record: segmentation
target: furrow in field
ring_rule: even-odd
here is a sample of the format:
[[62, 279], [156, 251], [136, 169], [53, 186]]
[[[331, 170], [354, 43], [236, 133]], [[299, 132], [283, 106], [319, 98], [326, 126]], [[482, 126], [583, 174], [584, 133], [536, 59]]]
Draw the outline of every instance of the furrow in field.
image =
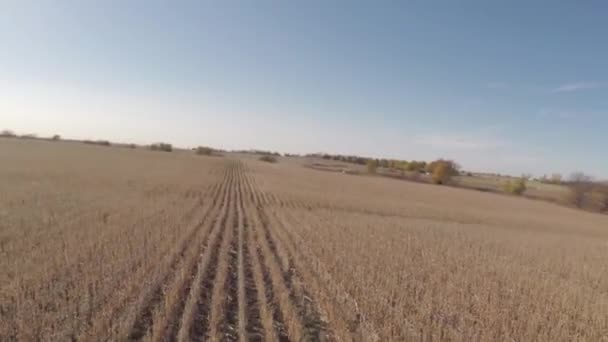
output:
[[[250, 202], [256, 203], [256, 199], [253, 192], [252, 192], [250, 188], [250, 184], [247, 182], [243, 181], [244, 192], [244, 196], [246, 196], [246, 198], [244, 198], [245, 203]], [[242, 170], [243, 180], [245, 180], [246, 175], [251, 172], [251, 171], [248, 166], [244, 163], [242, 163]]]
[[[241, 317], [240, 299], [240, 283], [243, 279], [239, 276], [242, 271], [239, 264], [241, 260], [240, 240], [242, 235], [242, 230], [241, 217], [238, 217], [232, 221], [232, 238], [229, 246], [226, 275], [224, 285], [224, 291], [223, 296], [219, 297], [223, 303], [223, 321], [221, 321], [218, 333], [217, 338], [229, 341], [235, 341], [240, 339], [239, 337], [243, 335], [240, 326], [246, 317]], [[236, 210], [236, 204], [239, 200], [239, 192], [236, 190], [236, 198], [232, 204]]]
[[285, 207], [290, 208], [296, 208], [298, 204], [298, 201], [293, 198], [289, 198], [285, 200], [284, 199], [284, 203]]
[[[301, 260], [297, 260], [294, 251], [284, 246], [284, 243], [277, 234], [276, 221], [271, 220], [265, 209], [261, 208], [258, 210], [262, 223], [263, 233], [275, 258], [283, 261], [283, 274], [284, 282], [287, 284], [291, 291], [290, 295], [292, 300], [296, 304], [299, 314], [303, 321], [305, 338], [311, 340], [321, 340], [330, 338], [329, 328], [328, 325], [321, 315], [321, 311], [318, 304], [314, 299], [318, 292], [313, 296], [314, 284], [308, 284], [309, 278], [301, 275], [301, 270], [297, 267], [303, 267]], [[254, 180], [252, 180], [254, 191], [261, 192]]]
[[270, 195], [271, 199], [271, 203], [274, 204], [278, 205], [283, 206], [283, 200], [279, 197], [275, 194], [277, 193], [271, 193]]
[[276, 229], [279, 237], [295, 257], [296, 263], [307, 279], [313, 291], [317, 294], [317, 298], [328, 304], [324, 307], [334, 328], [334, 332], [341, 340], [370, 341], [377, 341], [378, 337], [372, 323], [367, 319], [367, 315], [360, 310], [356, 301], [331, 275], [325, 266], [299, 236], [293, 226], [293, 222], [300, 222], [290, 217], [290, 211], [280, 210], [275, 210], [272, 215], [276, 218], [277, 226], [284, 229]]
[[[255, 206], [259, 206], [261, 205], [261, 201], [257, 194], [257, 192], [253, 191], [253, 188], [251, 182], [247, 181], [245, 182], [246, 186], [246, 187], [250, 195], [249, 197], [250, 197], [252, 201]], [[248, 172], [243, 175], [247, 176], [249, 172]], [[247, 179], [247, 177], [244, 178]]]
[[327, 283], [330, 279], [328, 272], [324, 278], [320, 276], [320, 272], [326, 271], [318, 260], [314, 260], [308, 255], [303, 252], [307, 247], [301, 240], [299, 244], [295, 244], [288, 231], [292, 229], [286, 227], [286, 223], [281, 217], [285, 210], [270, 210], [270, 217], [272, 218], [275, 236], [287, 250], [302, 277], [306, 279], [306, 291], [312, 293], [319, 303], [318, 308], [322, 310], [328, 321], [332, 322], [332, 329], [322, 320], [319, 328], [321, 333], [326, 336], [332, 335], [332, 338], [343, 340], [363, 340], [357, 337], [363, 335], [362, 317], [357, 309], [356, 305], [345, 310], [345, 301], [347, 301], [347, 295], [343, 292], [339, 291], [339, 287], [332, 283]]
[[246, 184], [244, 180], [244, 170], [241, 170], [238, 191], [237, 212], [239, 220], [239, 302], [239, 332], [241, 341], [264, 341], [264, 328], [261, 319], [258, 289], [254, 279], [248, 243], [248, 230], [249, 222], [245, 210], [244, 204], [247, 199], [247, 191]]
[[299, 315], [290, 296], [290, 290], [285, 283], [283, 279], [283, 272], [277, 260], [273, 258], [272, 253], [261, 233], [261, 222], [257, 212], [257, 208], [252, 208], [252, 231], [256, 247], [256, 251], [263, 278], [266, 297], [271, 304], [270, 306], [275, 326], [275, 335], [282, 341], [299, 341], [302, 336], [303, 329]]
[[214, 206], [218, 205], [218, 201], [220, 201], [223, 199], [221, 198], [218, 196], [219, 197], [214, 197], [213, 200], [213, 204]]
[[271, 234], [268, 226], [269, 222], [263, 209], [258, 207], [253, 211], [255, 223], [254, 233], [261, 250], [259, 257], [263, 265], [268, 267], [271, 283], [275, 290], [274, 293], [275, 299], [278, 303], [287, 328], [289, 339], [294, 340], [317, 340], [321, 338], [320, 334], [315, 335], [315, 331], [320, 331], [311, 328], [319, 326], [320, 319], [315, 314], [319, 312], [313, 309], [307, 302], [311, 302], [311, 296], [305, 292], [302, 286], [302, 281], [298, 276], [283, 248], [277, 244]]
[[297, 200], [291, 200], [290, 203], [291, 208], [297, 209], [295, 208], [301, 208], [303, 205], [301, 201]]
[[[77, 339], [81, 340], [89, 338], [92, 336], [108, 335], [112, 331], [121, 331], [118, 327], [112, 328], [111, 325], [122, 324], [128, 319], [123, 316], [128, 314], [129, 308], [137, 305], [137, 291], [139, 287], [135, 283], [125, 288], [124, 283], [120, 281], [124, 277], [116, 277], [116, 283], [110, 295], [114, 297], [121, 295], [126, 299], [118, 301], [119, 305], [115, 304], [116, 300], [110, 301], [106, 299], [106, 305], [100, 307], [89, 315], [88, 329], [80, 332]], [[179, 243], [177, 248], [168, 244], [166, 250], [162, 252], [165, 264], [174, 262], [176, 253], [183, 253], [183, 249], [187, 247], [188, 243], [200, 228], [200, 223], [196, 223], [183, 239]], [[211, 201], [203, 201], [202, 196], [200, 201], [186, 212], [184, 218], [191, 219], [200, 220], [205, 218], [211, 207]], [[136, 263], [133, 269], [128, 273], [135, 274], [141, 274], [144, 276], [153, 272], [154, 268], [158, 268], [158, 265], [150, 265], [143, 270], [144, 263]], [[212, 199], [219, 195], [218, 189], [214, 188], [208, 196]], [[204, 214], [195, 215], [194, 212], [198, 210]], [[177, 252], [171, 253], [172, 249]]]
[[[142, 338], [151, 331], [155, 311], [161, 306], [166, 299], [166, 289], [178, 275], [179, 270], [186, 267], [194, 257], [193, 253], [196, 248], [193, 241], [201, 240], [197, 235], [201, 233], [205, 235], [203, 239], [207, 238], [209, 234], [208, 229], [204, 229], [214, 206], [207, 207], [201, 221], [196, 227], [182, 242], [177, 252], [171, 259], [168, 266], [160, 266], [165, 270], [157, 282], [147, 291], [142, 296], [143, 300], [137, 305], [138, 309], [129, 330], [128, 334], [129, 340], [138, 340]], [[220, 197], [221, 192], [218, 191], [214, 193], [213, 202]], [[222, 183], [226, 182], [226, 175]]]
[[[213, 230], [209, 239], [208, 247], [204, 251], [196, 268], [196, 274], [190, 287], [186, 298], [178, 301], [176, 313], [172, 315], [174, 323], [165, 333], [162, 339], [171, 341], [176, 340], [182, 341], [199, 340], [204, 340], [208, 326], [210, 310], [210, 301], [216, 275], [220, 249], [224, 242], [224, 234], [228, 217], [228, 209], [233, 190], [234, 177], [232, 168], [230, 165], [230, 173], [231, 175], [229, 183], [225, 190], [225, 195], [220, 203], [220, 209], [213, 223]], [[179, 324], [175, 323], [179, 319]]]
[[[210, 300], [205, 304], [211, 306], [210, 317], [207, 325], [200, 324], [201, 330], [194, 330], [193, 339], [235, 340], [239, 335], [234, 328], [237, 318], [238, 309], [237, 286], [237, 272], [236, 268], [238, 259], [238, 242], [237, 238], [238, 230], [238, 224], [236, 218], [236, 184], [233, 184], [228, 205], [229, 209], [227, 219], [224, 225], [224, 237], [219, 252], [218, 260], [215, 266], [217, 270], [217, 278], [212, 286], [211, 296]], [[237, 168], [234, 164], [232, 168]]]
[[[246, 271], [245, 271], [247, 282], [254, 285], [250, 288], [256, 287], [257, 293], [256, 304], [251, 303], [249, 307], [258, 305], [260, 323], [264, 333], [263, 340], [270, 341], [289, 341], [280, 307], [275, 295], [269, 269], [265, 262], [263, 254], [260, 246], [256, 241], [254, 229], [255, 224], [255, 220], [250, 214], [254, 209], [256, 205], [252, 196], [250, 184], [245, 174], [244, 181], [246, 190], [250, 196], [244, 196], [252, 201], [243, 203], [243, 210], [245, 218], [244, 223], [244, 237], [245, 243], [244, 256]], [[252, 301], [253, 294], [248, 293], [247, 298]], [[254, 316], [251, 313], [249, 317]]]
[[249, 323], [249, 318], [247, 315], [247, 307], [245, 287], [245, 275], [243, 255], [243, 249], [244, 219], [242, 203], [243, 199], [242, 198], [243, 194], [242, 187], [243, 184], [242, 179], [242, 170], [239, 173], [239, 183], [237, 189], [237, 214], [238, 236], [238, 251], [237, 258], [238, 280], [238, 287], [237, 291], [238, 303], [238, 333], [239, 341], [243, 342], [247, 340], [247, 327]]
[[[244, 237], [246, 243], [244, 251], [244, 256], [246, 268], [246, 281], [252, 285], [247, 289], [256, 289], [257, 298], [253, 299], [254, 294], [249, 292], [246, 294], [249, 301], [249, 306], [253, 307], [257, 305], [259, 312], [259, 321], [255, 324], [261, 326], [264, 333], [263, 340], [272, 341], [289, 341], [285, 329], [285, 325], [278, 304], [274, 300], [274, 290], [268, 268], [262, 266], [264, 262], [260, 248], [256, 244], [253, 233], [251, 223], [246, 223]], [[254, 210], [246, 205], [245, 211]], [[250, 322], [253, 314], [249, 314]], [[248, 328], [248, 331], [253, 331], [253, 328]]]
[[200, 241], [194, 241], [198, 247], [195, 252], [181, 269], [173, 284], [167, 287], [164, 293], [164, 298], [162, 308], [155, 313], [153, 329], [153, 340], [164, 341], [175, 340], [180, 327], [180, 319], [184, 311], [189, 294], [196, 283], [197, 268], [200, 264], [201, 257], [215, 239], [217, 235], [216, 223], [222, 209], [221, 204], [226, 202], [232, 180], [232, 174], [228, 170], [226, 180], [222, 183], [220, 194], [216, 197], [220, 200], [214, 201], [215, 204], [208, 216], [206, 232], [210, 230]]
[[[109, 323], [112, 316], [108, 315], [108, 312], [115, 313], [120, 309], [112, 299], [115, 298], [117, 291], [130, 297], [134, 294], [134, 289], [125, 289], [120, 281], [118, 276], [103, 292], [101, 290], [95, 291], [95, 300], [86, 313], [86, 319], [80, 326], [75, 328], [72, 326], [66, 327], [65, 331], [57, 334], [57, 336], [68, 336], [66, 335], [85, 336], [94, 331], [95, 327], [100, 326], [105, 326], [101, 331], [106, 331]], [[149, 273], [150, 267], [145, 264], [142, 260], [134, 260], [131, 264], [126, 266], [120, 274], [140, 276]], [[47, 281], [58, 281], [61, 279], [65, 281], [76, 274], [74, 268], [68, 267], [60, 273], [54, 275]], [[187, 210], [183, 221], [186, 221], [189, 212], [194, 211], [200, 206], [197, 203]], [[168, 255], [171, 251], [170, 245], [166, 247], [161, 253], [164, 256]], [[82, 261], [78, 260], [73, 264], [77, 265], [81, 265]], [[157, 210], [152, 216], [159, 214], [162, 210]]]
[[322, 318], [319, 310], [312, 294], [307, 290], [305, 281], [300, 275], [295, 263], [292, 255], [282, 246], [281, 242], [275, 235], [275, 227], [271, 227], [272, 222], [268, 216], [265, 210], [261, 209], [259, 213], [262, 221], [262, 225], [263, 233], [272, 253], [273, 257], [284, 265], [283, 272], [283, 280], [289, 290], [291, 300], [295, 305], [304, 326], [303, 336], [304, 340], [317, 341], [327, 338], [327, 329], [326, 324]]
[[267, 194], [263, 191], [260, 190], [260, 186], [257, 181], [257, 179], [252, 175], [254, 174], [247, 174], [247, 182], [249, 183], [251, 191], [253, 192], [255, 197], [260, 198], [263, 203], [265, 204], [269, 203], [267, 202], [269, 201], [265, 200], [267, 198]]
[[268, 198], [266, 193], [259, 191], [257, 191], [258, 186], [255, 180], [255, 178], [250, 178], [250, 182], [252, 189], [252, 191], [259, 200], [260, 201], [260, 205], [263, 206], [268, 205], [270, 202]]

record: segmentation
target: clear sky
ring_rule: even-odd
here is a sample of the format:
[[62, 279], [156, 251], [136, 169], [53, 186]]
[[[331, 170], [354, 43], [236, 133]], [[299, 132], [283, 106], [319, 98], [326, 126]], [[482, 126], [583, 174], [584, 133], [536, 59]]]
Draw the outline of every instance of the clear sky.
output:
[[164, 141], [183, 146], [206, 145], [230, 149], [255, 148], [299, 153], [324, 152], [407, 159], [455, 158], [466, 169], [516, 174], [527, 172], [538, 174], [582, 170], [599, 177], [608, 178], [608, 1], [272, 1], [5, 1], [0, 2], [0, 129], [12, 129], [18, 132], [142, 143]]

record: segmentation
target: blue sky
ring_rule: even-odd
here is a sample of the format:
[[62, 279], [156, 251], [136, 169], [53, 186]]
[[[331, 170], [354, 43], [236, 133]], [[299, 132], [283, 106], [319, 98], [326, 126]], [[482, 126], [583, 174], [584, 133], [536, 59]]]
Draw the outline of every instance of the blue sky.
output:
[[519, 174], [527, 171], [536, 174], [582, 170], [599, 177], [608, 178], [608, 161], [605, 150], [608, 140], [608, 4], [601, 1], [508, 1], [405, 1], [401, 2], [279, 1], [214, 2], [192, 1], [7, 1], [0, 3], [0, 129], [84, 138], [101, 138], [142, 143], [165, 141], [184, 146], [206, 145], [225, 148], [256, 148], [300, 153], [325, 152], [408, 159], [454, 158], [467, 169]]

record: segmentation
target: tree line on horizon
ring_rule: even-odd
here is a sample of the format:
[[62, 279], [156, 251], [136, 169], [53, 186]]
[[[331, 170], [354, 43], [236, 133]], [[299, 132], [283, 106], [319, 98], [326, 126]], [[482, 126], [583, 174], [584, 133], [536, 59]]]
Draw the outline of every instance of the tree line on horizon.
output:
[[[582, 172], [573, 172], [567, 180], [559, 173], [554, 173], [550, 176], [544, 175], [538, 178], [534, 178], [529, 174], [524, 174], [519, 177], [504, 176], [499, 174], [479, 174], [508, 179], [502, 183], [502, 191], [516, 195], [521, 195], [526, 191], [528, 182], [535, 181], [544, 184], [564, 185], [570, 190], [567, 199], [568, 203], [578, 208], [604, 212], [608, 212], [608, 182], [601, 182]], [[429, 162], [425, 161], [362, 157], [363, 156], [319, 153], [305, 154], [304, 157], [314, 157], [366, 166], [368, 173], [376, 174], [378, 168], [393, 170], [414, 175], [411, 179], [418, 180], [417, 175], [422, 174], [430, 176], [430, 181], [435, 184], [453, 184], [453, 176], [473, 176], [473, 173], [462, 171], [460, 165], [453, 160], [441, 159]], [[53, 141], [63, 141], [62, 137], [56, 134], [49, 137], [40, 137], [34, 133], [18, 134], [11, 130], [0, 130], [0, 137], [5, 138], [31, 139]], [[253, 149], [248, 150], [235, 150], [231, 152], [261, 155], [264, 161], [277, 162], [276, 156], [299, 157], [300, 155]], [[64, 140], [88, 144], [106, 146], [114, 146], [136, 148], [137, 144], [118, 144], [105, 140]], [[218, 153], [226, 151], [202, 146], [191, 149], [198, 155], [222, 155]], [[147, 145], [148, 149], [155, 151], [172, 152], [174, 147], [168, 143], [156, 143]]]
[[[567, 203], [578, 208], [602, 212], [608, 212], [608, 182], [601, 182], [582, 172], [573, 172], [569, 178], [565, 178], [559, 173], [554, 173], [550, 176], [544, 175], [538, 178], [533, 178], [531, 174], [524, 174], [519, 177], [506, 176], [498, 174], [477, 174], [497, 177], [501, 182], [501, 191], [513, 195], [523, 195], [528, 188], [528, 182], [534, 181], [544, 184], [562, 185], [568, 188], [569, 192], [565, 199]], [[460, 165], [452, 160], [440, 159], [431, 162], [411, 160], [413, 161], [379, 158], [373, 158], [350, 155], [335, 155], [323, 153], [305, 154], [305, 156], [350, 163], [366, 166], [368, 173], [373, 174], [377, 173], [378, 168], [407, 172], [414, 175], [419, 174], [429, 175], [432, 183], [441, 185], [446, 184], [458, 185], [453, 180], [453, 176], [475, 176], [470, 172], [462, 171]], [[415, 176], [408, 179], [417, 180]]]
[[370, 163], [374, 163], [378, 167], [397, 170], [410, 171], [417, 171], [422, 173], [427, 172], [427, 161], [416, 161], [414, 160], [410, 161], [394, 159], [364, 157], [352, 155], [336, 155], [315, 153], [304, 155], [307, 157], [319, 157], [323, 159], [339, 161], [362, 165], [367, 165]]

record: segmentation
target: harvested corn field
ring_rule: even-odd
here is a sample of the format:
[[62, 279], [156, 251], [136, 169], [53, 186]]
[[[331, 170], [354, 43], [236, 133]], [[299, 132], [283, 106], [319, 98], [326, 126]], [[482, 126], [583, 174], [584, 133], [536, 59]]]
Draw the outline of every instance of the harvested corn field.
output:
[[182, 151], [170, 153], [49, 142], [0, 140], [0, 160], [0, 339], [4, 341], [58, 340], [245, 341], [385, 341], [608, 340], [608, 219], [604, 216], [577, 211], [542, 202], [375, 177], [350, 176], [307, 169], [285, 158], [272, 165], [243, 155], [208, 157]]

